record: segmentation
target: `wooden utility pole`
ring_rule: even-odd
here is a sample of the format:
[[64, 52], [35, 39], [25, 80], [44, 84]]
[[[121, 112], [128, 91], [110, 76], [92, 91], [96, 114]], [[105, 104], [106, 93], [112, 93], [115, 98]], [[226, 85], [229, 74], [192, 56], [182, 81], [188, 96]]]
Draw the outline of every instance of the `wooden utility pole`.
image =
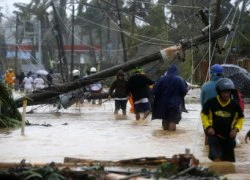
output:
[[16, 26], [15, 41], [15, 45], [16, 43], [15, 48], [15, 56], [14, 67], [14, 71], [17, 75], [18, 65], [18, 39], [19, 39], [18, 35], [18, 31], [19, 17], [17, 12], [16, 17]]
[[72, 0], [71, 4], [72, 2], [72, 30], [71, 34], [72, 32], [71, 39], [71, 67], [70, 69], [71, 71], [70, 76], [71, 74], [70, 78], [71, 76], [70, 80], [71, 79], [73, 78], [73, 74], [72, 73], [74, 69], [74, 0]]
[[38, 44], [39, 58], [39, 62], [40, 64], [44, 64], [43, 60], [42, 51], [42, 39], [41, 35], [42, 37], [41, 28], [41, 22], [42, 21], [38, 20]]
[[124, 62], [127, 62], [128, 60], [127, 53], [127, 49], [125, 40], [123, 32], [122, 18], [121, 17], [120, 11], [119, 0], [116, 0], [117, 13], [118, 21], [118, 25], [120, 29], [121, 34], [121, 38], [123, 50], [123, 54]]
[[65, 51], [64, 50], [64, 46], [63, 39], [60, 26], [60, 21], [62, 20], [59, 20], [57, 12], [55, 7], [52, 1], [51, 3], [54, 13], [55, 27], [54, 27], [57, 33], [56, 32], [56, 37], [58, 48], [58, 53], [60, 64], [60, 69], [62, 77], [63, 82], [69, 81], [68, 80], [68, 63], [66, 57]]

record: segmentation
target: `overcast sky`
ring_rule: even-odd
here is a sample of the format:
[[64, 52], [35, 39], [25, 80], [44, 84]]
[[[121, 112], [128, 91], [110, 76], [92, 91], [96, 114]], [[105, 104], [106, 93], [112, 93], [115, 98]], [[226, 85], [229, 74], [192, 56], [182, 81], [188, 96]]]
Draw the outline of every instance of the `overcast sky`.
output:
[[[31, 2], [31, 0], [0, 0], [0, 8], [1, 6], [0, 12], [4, 14], [6, 16], [10, 16], [14, 14], [12, 13], [15, 9], [13, 5], [13, 4], [18, 2], [27, 3]], [[235, 0], [231, 0], [231, 2], [235, 2]]]
[[21, 2], [24, 3], [28, 3], [32, 0], [0, 0], [0, 4], [1, 10], [0, 12], [4, 14], [6, 16], [10, 16], [15, 9], [13, 5], [15, 3]]

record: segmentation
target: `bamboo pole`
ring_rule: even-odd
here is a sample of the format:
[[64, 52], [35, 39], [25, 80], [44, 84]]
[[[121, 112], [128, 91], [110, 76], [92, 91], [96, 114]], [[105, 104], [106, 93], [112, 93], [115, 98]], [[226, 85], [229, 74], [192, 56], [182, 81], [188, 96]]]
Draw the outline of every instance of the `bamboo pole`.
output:
[[0, 121], [1, 119], [1, 109], [2, 101], [0, 99]]
[[25, 97], [23, 100], [23, 107], [22, 118], [21, 131], [21, 135], [24, 135], [25, 127], [25, 120], [26, 110], [27, 104], [27, 100]]

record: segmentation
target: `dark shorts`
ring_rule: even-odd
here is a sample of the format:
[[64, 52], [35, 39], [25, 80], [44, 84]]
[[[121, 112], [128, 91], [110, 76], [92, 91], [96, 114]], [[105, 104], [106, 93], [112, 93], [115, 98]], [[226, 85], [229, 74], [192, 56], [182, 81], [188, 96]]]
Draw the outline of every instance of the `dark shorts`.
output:
[[127, 100], [115, 100], [115, 109], [118, 110], [123, 109], [121, 110], [126, 110]]
[[172, 109], [168, 109], [164, 115], [162, 119], [162, 124], [166, 123], [170, 123], [171, 122], [177, 124], [179, 124], [180, 120], [181, 120], [182, 116], [181, 117], [182, 112], [180, 108], [170, 108]]
[[148, 102], [144, 103], [142, 103], [134, 104], [134, 109], [135, 113], [145, 112], [150, 110], [150, 103]]
[[223, 161], [226, 161], [235, 162], [235, 158], [234, 149], [236, 144], [235, 139], [230, 139], [232, 138], [227, 139], [223, 139], [215, 135], [211, 136], [211, 135], [206, 136], [208, 137], [209, 153], [208, 157], [212, 160], [219, 159]]

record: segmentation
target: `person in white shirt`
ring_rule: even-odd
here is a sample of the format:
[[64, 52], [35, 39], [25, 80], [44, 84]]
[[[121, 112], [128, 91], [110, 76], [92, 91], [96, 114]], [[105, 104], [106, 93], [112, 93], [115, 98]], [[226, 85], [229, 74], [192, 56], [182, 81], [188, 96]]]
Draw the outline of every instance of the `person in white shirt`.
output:
[[29, 94], [32, 93], [33, 89], [33, 84], [32, 86], [33, 82], [33, 78], [30, 76], [29, 72], [26, 77], [25, 77], [23, 81], [24, 87], [24, 92], [25, 94]]
[[[90, 94], [97, 94], [102, 92], [103, 88], [103, 84], [99, 81], [100, 82], [96, 82], [91, 84], [86, 88], [92, 93]], [[91, 67], [90, 71], [90, 75], [95, 74], [97, 71], [95, 67]], [[92, 104], [96, 104], [96, 99], [92, 99]], [[98, 101], [99, 105], [103, 104], [102, 103], [102, 101], [100, 98]]]
[[37, 75], [37, 78], [34, 79], [35, 90], [40, 90], [44, 88], [45, 87], [45, 83], [43, 79], [42, 79], [40, 75]]

